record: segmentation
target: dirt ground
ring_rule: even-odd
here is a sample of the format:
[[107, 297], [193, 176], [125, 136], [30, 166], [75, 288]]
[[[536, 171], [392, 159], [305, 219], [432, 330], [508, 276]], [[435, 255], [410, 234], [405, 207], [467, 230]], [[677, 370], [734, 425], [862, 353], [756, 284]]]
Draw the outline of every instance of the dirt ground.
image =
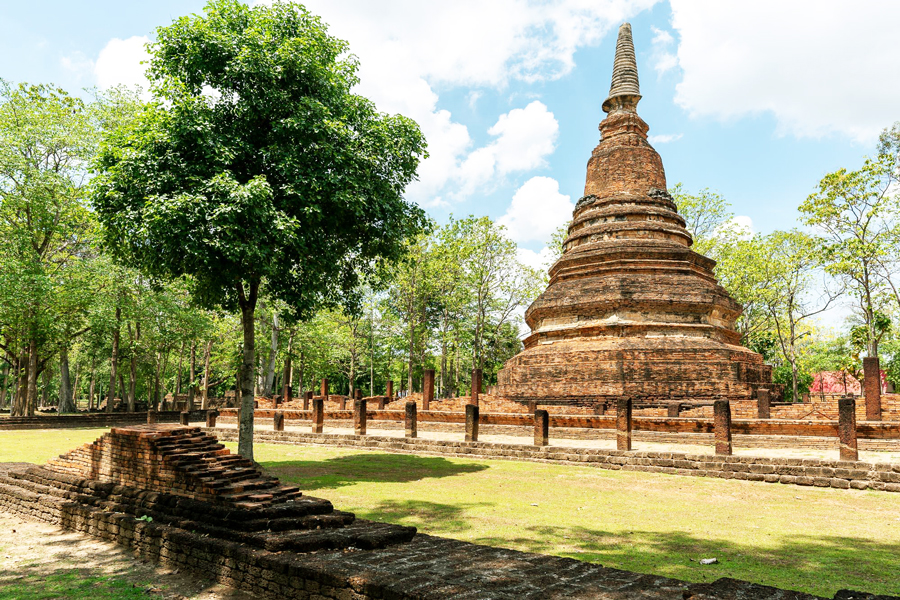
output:
[[[121, 598], [127, 596], [113, 591], [83, 595], [68, 587], [66, 581], [112, 581], [118, 590], [126, 589], [130, 598], [138, 589], [144, 597], [165, 600], [251, 600], [254, 596], [216, 583], [137, 559], [120, 546], [42, 523], [32, 522], [4, 513], [0, 513], [0, 599], [23, 598]], [[47, 582], [53, 582], [59, 594], [55, 596]]]

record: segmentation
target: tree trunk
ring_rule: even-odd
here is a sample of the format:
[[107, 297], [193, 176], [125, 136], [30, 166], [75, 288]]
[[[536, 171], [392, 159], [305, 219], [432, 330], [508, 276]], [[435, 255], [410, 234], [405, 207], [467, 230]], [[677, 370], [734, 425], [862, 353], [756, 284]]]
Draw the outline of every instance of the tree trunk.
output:
[[194, 406], [196, 390], [195, 380], [196, 376], [196, 342], [192, 342], [190, 354], [190, 370], [189, 375], [190, 377], [187, 406], [186, 410], [190, 411], [194, 410]]
[[2, 375], [0, 375], [0, 378], [2, 378], [2, 383], [0, 383], [0, 409], [6, 409], [6, 402], [8, 395], [8, 381], [10, 370], [10, 365], [8, 362], [3, 365]]
[[265, 396], [272, 396], [275, 392], [274, 384], [278, 347], [278, 338], [279, 326], [277, 313], [273, 311], [272, 320], [271, 346], [267, 370], [266, 371], [265, 382], [263, 392]]
[[183, 340], [179, 352], [179, 359], [177, 371], [176, 376], [176, 385], [173, 399], [173, 403], [177, 402], [177, 398], [181, 392], [181, 382], [183, 362], [184, 347], [185, 343]]
[[292, 364], [292, 347], [294, 334], [292, 332], [289, 337], [287, 351], [284, 365], [283, 382], [283, 386], [282, 390], [283, 400], [287, 401], [288, 389], [292, 384], [292, 373], [293, 369]]
[[11, 416], [25, 416], [26, 410], [27, 387], [29, 358], [27, 348], [22, 351], [24, 352], [17, 360], [16, 373], [17, 371], [17, 379], [11, 412]]
[[113, 334], [113, 340], [111, 362], [110, 384], [108, 392], [106, 411], [108, 413], [113, 412], [113, 407], [115, 395], [119, 348], [120, 332], [121, 308], [117, 306], [115, 311], [116, 325]]
[[127, 390], [123, 373], [120, 369], [119, 374], [119, 383], [118, 396], [121, 402], [127, 400]]
[[73, 400], [73, 395], [70, 383], [70, 375], [68, 349], [65, 345], [60, 348], [59, 364], [60, 362], [60, 378], [59, 401], [58, 411], [61, 415], [76, 412]]
[[156, 357], [156, 365], [152, 395], [148, 400], [148, 410], [157, 411], [159, 406], [160, 382], [160, 377], [162, 361], [162, 353], [157, 350]]
[[242, 321], [243, 337], [241, 387], [241, 400], [239, 418], [239, 430], [238, 453], [245, 458], [253, 460], [254, 402], [253, 394], [255, 358], [255, 326], [254, 315], [257, 301], [259, 281], [253, 281], [250, 285], [249, 294], [245, 294], [245, 290], [242, 282], [238, 283], [237, 288]]
[[413, 389], [413, 373], [412, 369], [414, 360], [414, 320], [411, 316], [410, 320], [409, 335], [408, 373], [408, 378], [407, 385], [408, 393], [412, 393]]
[[76, 361], [76, 374], [74, 379], [74, 383], [72, 387], [72, 404], [76, 412], [78, 411], [79, 395], [79, 386], [81, 378], [80, 377], [83, 365], [82, 366], [82, 361]]
[[36, 340], [32, 339], [29, 343], [28, 367], [25, 400], [26, 416], [34, 416], [37, 399], [37, 386], [38, 364], [37, 345]]
[[204, 357], [204, 369], [203, 386], [201, 400], [201, 410], [208, 410], [208, 398], [209, 394], [210, 372], [211, 350], [213, 345], [213, 341], [212, 339], [207, 342]]
[[299, 378], [298, 377], [299, 383], [298, 390], [302, 392], [305, 388], [304, 387], [304, 379], [305, 359], [305, 355], [302, 349], [300, 353]]
[[135, 354], [133, 352], [130, 361], [130, 366], [127, 401], [127, 412], [131, 413], [135, 412], [135, 404], [137, 369], [137, 363]]
[[49, 404], [49, 397], [50, 385], [51, 381], [50, 370], [44, 369], [42, 373], [42, 384], [41, 399], [40, 408], [46, 408]]
[[95, 366], [94, 359], [92, 359], [90, 380], [89, 385], [89, 403], [88, 410], [90, 411], [94, 409], [95, 395], [96, 389]]

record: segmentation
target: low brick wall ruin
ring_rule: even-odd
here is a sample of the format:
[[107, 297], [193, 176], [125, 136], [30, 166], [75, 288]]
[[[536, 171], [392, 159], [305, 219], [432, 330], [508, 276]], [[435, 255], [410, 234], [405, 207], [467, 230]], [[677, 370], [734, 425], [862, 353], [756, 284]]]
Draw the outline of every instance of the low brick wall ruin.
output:
[[[77, 428], [102, 428], [142, 424], [147, 422], [147, 412], [137, 412], [133, 413], [96, 413], [25, 417], [10, 417], [0, 418], [0, 430], [54, 429]], [[157, 423], [179, 423], [181, 413], [178, 411], [157, 411]], [[193, 422], [205, 421], [207, 411], [197, 410], [190, 413], [189, 420]]]
[[[781, 436], [837, 438], [838, 420], [735, 419], [731, 421], [733, 435]], [[707, 418], [669, 417], [648, 417], [634, 416], [633, 427], [635, 431], [659, 432], [673, 434], [713, 434], [714, 420]], [[558, 415], [550, 414], [550, 427], [558, 429], [606, 430], [615, 429], [617, 420], [611, 415]], [[857, 423], [857, 434], [860, 439], [885, 440], [900, 440], [900, 423], [862, 421]], [[522, 427], [533, 426], [533, 416], [528, 414], [498, 413], [480, 412], [480, 425], [508, 425]], [[429, 411], [418, 410], [418, 423], [465, 423], [465, 414], [460, 412]], [[367, 410], [367, 420], [403, 422], [405, 418], [405, 411], [393, 410]], [[312, 411], [278, 409], [287, 422], [295, 421], [310, 422]], [[325, 410], [325, 420], [353, 420], [353, 410]], [[225, 422], [232, 422], [237, 419], [239, 409], [222, 409], [218, 417]], [[257, 409], [254, 414], [256, 420], [273, 420], [275, 409]]]

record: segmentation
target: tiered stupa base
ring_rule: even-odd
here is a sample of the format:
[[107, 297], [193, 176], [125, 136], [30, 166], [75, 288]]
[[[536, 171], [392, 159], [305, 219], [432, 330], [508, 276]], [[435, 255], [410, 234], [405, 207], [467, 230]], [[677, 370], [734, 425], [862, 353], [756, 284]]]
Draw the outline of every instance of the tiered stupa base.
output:
[[508, 361], [498, 376], [496, 395], [510, 399], [550, 404], [592, 405], [605, 400], [624, 396], [647, 402], [665, 401], [702, 402], [722, 395], [736, 400], [754, 397], [756, 388], [769, 386], [771, 367], [763, 364], [760, 355], [741, 347], [703, 338], [649, 338], [631, 337], [563, 340], [532, 346]]

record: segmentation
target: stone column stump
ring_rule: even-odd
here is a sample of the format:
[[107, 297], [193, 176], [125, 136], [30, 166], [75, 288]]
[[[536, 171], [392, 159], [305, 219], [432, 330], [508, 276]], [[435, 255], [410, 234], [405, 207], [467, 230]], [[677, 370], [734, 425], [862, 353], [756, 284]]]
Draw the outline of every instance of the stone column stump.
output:
[[856, 402], [854, 397], [841, 397], [838, 402], [838, 413], [839, 417], [838, 430], [840, 453], [840, 460], [845, 461], [859, 461], [858, 452], [856, 418]]
[[543, 447], [549, 445], [549, 414], [547, 410], [541, 409], [536, 409], [534, 412], [534, 445]]
[[417, 404], [411, 401], [406, 403], [405, 408], [405, 437], [410, 438], [417, 438]]
[[863, 382], [867, 421], [880, 421], [882, 417], [881, 412], [881, 378], [879, 361], [877, 357], [865, 357], [863, 360], [864, 381]]
[[771, 419], [771, 403], [770, 390], [766, 388], [759, 388], [757, 391], [758, 419]]
[[184, 426], [185, 426], [189, 425], [189, 421], [190, 413], [187, 411], [182, 411], [180, 414], [180, 424]]
[[310, 410], [310, 402], [313, 396], [313, 391], [304, 391], [304, 397], [303, 410], [305, 411]]
[[279, 432], [284, 431], [285, 421], [283, 412], [276, 411], [274, 415], [273, 422], [273, 430]]
[[324, 400], [321, 398], [314, 398], [312, 401], [312, 433], [319, 434], [323, 433], [324, 417]]
[[156, 424], [158, 421], [158, 412], [153, 410], [149, 410], [147, 413], [147, 423], [150, 424]]
[[465, 436], [465, 442], [478, 442], [479, 414], [479, 406], [472, 404], [466, 405]]
[[435, 377], [435, 369], [424, 369], [423, 394], [423, 411], [427, 411], [430, 410], [430, 403], [434, 400]]
[[206, 417], [206, 428], [215, 428], [217, 423], [218, 411], [214, 410], [208, 410]]
[[392, 400], [394, 396], [393, 387], [394, 383], [393, 380], [388, 380], [386, 384], [386, 391], [385, 395], [386, 395], [388, 401]]
[[675, 418], [679, 417], [680, 413], [681, 406], [679, 402], [670, 402], [667, 407], [667, 416], [671, 418]]
[[630, 451], [632, 448], [632, 407], [633, 403], [631, 398], [621, 398], [617, 400], [616, 408], [617, 412], [616, 426], [616, 430], [617, 449], [621, 451]]
[[717, 399], [714, 403], [714, 425], [715, 453], [718, 455], [732, 455], [731, 415], [730, 402], [726, 399]]
[[355, 400], [354, 399], [353, 412], [354, 430], [356, 435], [366, 435], [367, 415], [366, 409], [367, 401], [360, 398]]

